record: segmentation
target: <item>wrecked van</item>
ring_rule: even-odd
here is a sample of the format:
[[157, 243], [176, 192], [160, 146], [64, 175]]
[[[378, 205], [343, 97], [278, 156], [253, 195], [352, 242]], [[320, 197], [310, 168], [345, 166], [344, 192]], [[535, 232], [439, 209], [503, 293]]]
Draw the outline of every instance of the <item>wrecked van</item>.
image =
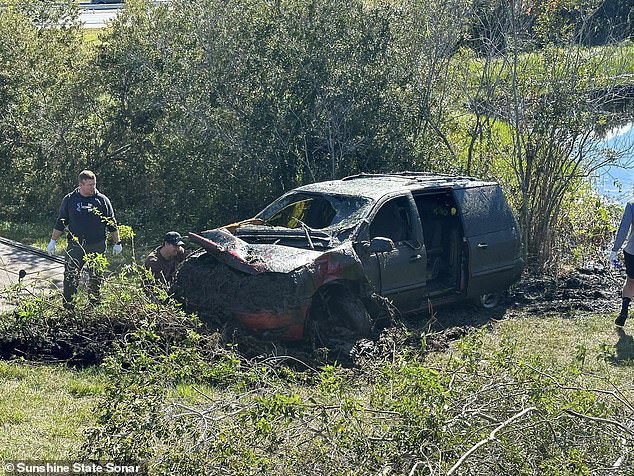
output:
[[472, 300], [486, 307], [496, 306], [500, 294], [520, 277], [523, 268], [518, 225], [498, 184], [467, 177], [406, 172], [387, 174], [364, 174], [299, 187], [278, 198], [253, 218], [222, 228], [189, 234], [191, 240], [202, 247], [179, 267], [172, 290], [188, 309], [198, 311], [203, 319], [236, 324], [265, 338], [295, 340], [332, 334], [368, 335], [381, 318], [386, 300], [404, 314], [415, 313], [437, 305]]

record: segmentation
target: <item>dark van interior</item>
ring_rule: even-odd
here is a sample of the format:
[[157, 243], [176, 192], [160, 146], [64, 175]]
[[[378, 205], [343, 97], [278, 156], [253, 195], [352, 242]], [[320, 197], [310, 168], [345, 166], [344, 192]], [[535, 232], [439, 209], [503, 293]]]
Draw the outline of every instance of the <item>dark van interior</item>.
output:
[[396, 244], [411, 240], [411, 223], [409, 215], [407, 211], [409, 208], [409, 203], [405, 197], [399, 197], [386, 203], [378, 212], [370, 225], [370, 237], [384, 237], [389, 238]]
[[424, 239], [427, 255], [427, 288], [430, 296], [437, 296], [463, 290], [464, 286], [462, 270], [463, 266], [462, 227], [456, 203], [451, 192], [414, 195], [416, 205], [422, 224]]

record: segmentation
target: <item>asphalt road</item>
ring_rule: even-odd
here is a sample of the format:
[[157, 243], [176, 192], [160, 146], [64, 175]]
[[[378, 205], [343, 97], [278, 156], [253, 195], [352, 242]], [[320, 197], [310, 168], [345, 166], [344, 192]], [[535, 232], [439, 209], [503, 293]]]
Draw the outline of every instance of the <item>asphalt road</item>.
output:
[[6, 289], [19, 281], [20, 270], [24, 270], [25, 274], [21, 281], [24, 286], [24, 292], [36, 293], [41, 291], [61, 288], [63, 277], [63, 264], [61, 259], [54, 260], [42, 254], [38, 254], [36, 250], [24, 245], [12, 246], [3, 239], [0, 243], [0, 311], [4, 311], [11, 307], [11, 293]]
[[99, 4], [91, 5], [93, 4], [81, 4], [80, 18], [84, 24], [84, 28], [102, 28], [106, 26], [108, 22], [116, 17], [124, 6], [121, 4], [109, 4], [105, 5]]

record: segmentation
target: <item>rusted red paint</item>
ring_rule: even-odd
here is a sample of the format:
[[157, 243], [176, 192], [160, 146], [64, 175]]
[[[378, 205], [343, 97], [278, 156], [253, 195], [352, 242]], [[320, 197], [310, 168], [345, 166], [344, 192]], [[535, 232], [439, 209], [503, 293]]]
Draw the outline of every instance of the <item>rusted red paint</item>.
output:
[[191, 232], [187, 234], [191, 240], [201, 246], [220, 261], [238, 270], [252, 275], [266, 271], [266, 267], [261, 263], [251, 263], [247, 262], [247, 254], [245, 248], [246, 243], [225, 230], [218, 229], [214, 230], [217, 241], [213, 240]]
[[305, 302], [299, 307], [283, 311], [260, 310], [258, 311], [245, 311], [232, 309], [231, 312], [236, 320], [243, 328], [258, 332], [274, 332], [279, 333], [279, 337], [284, 340], [291, 341], [301, 340], [304, 335], [304, 326], [309, 305]]
[[[321, 257], [317, 259], [315, 263], [319, 279], [317, 285], [317, 287], [332, 281], [343, 278], [345, 274], [344, 271], [344, 263], [342, 263], [340, 255], [334, 255], [330, 253], [326, 253]], [[347, 260], [347, 264], [350, 265], [350, 260]]]

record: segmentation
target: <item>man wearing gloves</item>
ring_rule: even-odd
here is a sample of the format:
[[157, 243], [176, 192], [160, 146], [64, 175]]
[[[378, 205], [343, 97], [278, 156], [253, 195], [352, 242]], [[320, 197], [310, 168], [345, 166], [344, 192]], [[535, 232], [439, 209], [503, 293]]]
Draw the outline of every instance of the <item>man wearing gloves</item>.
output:
[[[50, 242], [47, 247], [48, 254], [54, 254], [57, 241], [64, 231], [68, 231], [63, 287], [64, 307], [72, 308], [71, 300], [77, 291], [81, 271], [85, 263], [85, 255], [92, 253], [105, 253], [106, 247], [106, 231], [110, 231], [114, 245], [112, 250], [115, 255], [121, 253], [122, 247], [113, 209], [110, 200], [96, 189], [96, 176], [92, 171], [84, 170], [79, 175], [79, 187], [64, 197], [62, 201], [58, 217], [53, 229]], [[89, 290], [94, 297], [98, 296], [102, 275], [89, 268]]]
[[624, 249], [624, 258], [627, 277], [622, 292], [622, 307], [620, 312], [615, 321], [616, 326], [623, 327], [628, 316], [628, 311], [629, 305], [634, 294], [634, 233], [631, 233], [631, 228], [634, 221], [634, 200], [630, 200], [626, 205], [625, 210], [618, 229], [610, 257], [610, 261], [614, 266], [619, 266], [618, 256], [618, 252], [627, 239], [627, 243]]

